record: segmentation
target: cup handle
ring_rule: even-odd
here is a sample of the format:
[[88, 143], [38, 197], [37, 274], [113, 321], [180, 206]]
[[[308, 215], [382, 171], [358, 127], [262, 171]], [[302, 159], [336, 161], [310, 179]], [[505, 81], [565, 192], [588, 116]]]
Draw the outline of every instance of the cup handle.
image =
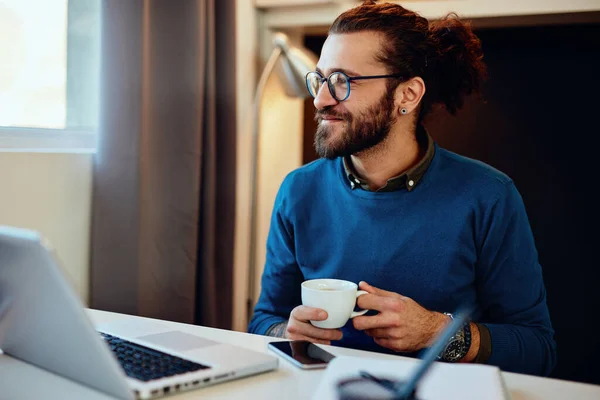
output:
[[[371, 310], [365, 309], [367, 310], [363, 310], [352, 312], [350, 318], [352, 318], [363, 315], [369, 311]], [[357, 298], [362, 295], [367, 294], [368, 294], [368, 292], [363, 290], [359, 290], [356, 294], [356, 298]]]

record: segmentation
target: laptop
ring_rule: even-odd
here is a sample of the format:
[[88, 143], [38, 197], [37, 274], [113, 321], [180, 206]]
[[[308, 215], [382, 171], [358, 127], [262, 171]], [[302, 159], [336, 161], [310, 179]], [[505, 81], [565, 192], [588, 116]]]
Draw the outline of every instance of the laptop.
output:
[[120, 399], [149, 399], [219, 383], [276, 369], [279, 361], [275, 356], [219, 342], [180, 330], [156, 320], [142, 319], [140, 323], [116, 323], [94, 328], [88, 317], [82, 303], [62, 272], [58, 259], [48, 242], [37, 232], [0, 225], [0, 348], [5, 354]]

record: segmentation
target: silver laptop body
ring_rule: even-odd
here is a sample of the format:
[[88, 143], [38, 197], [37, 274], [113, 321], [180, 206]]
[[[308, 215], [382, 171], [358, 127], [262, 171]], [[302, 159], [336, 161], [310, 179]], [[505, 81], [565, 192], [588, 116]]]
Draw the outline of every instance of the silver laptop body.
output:
[[66, 279], [50, 246], [37, 232], [9, 227], [0, 226], [0, 349], [8, 355], [118, 398], [125, 399], [139, 398], [146, 399], [196, 388], [276, 369], [279, 361], [274, 356], [227, 344], [220, 343], [183, 331], [176, 330], [158, 321], [143, 319], [141, 323], [116, 323], [98, 327], [103, 333], [117, 336], [122, 339], [202, 365], [208, 368], [145, 381], [128, 377], [115, 355], [87, 317], [84, 306]]

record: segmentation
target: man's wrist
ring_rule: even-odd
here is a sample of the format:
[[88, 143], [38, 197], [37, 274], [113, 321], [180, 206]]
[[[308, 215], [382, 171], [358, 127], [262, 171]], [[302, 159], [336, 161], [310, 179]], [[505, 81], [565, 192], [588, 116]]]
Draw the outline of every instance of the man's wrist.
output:
[[[469, 347], [464, 357], [456, 362], [465, 363], [470, 363], [475, 362], [479, 352], [481, 340], [480, 331], [477, 324], [469, 322], [470, 339]], [[435, 314], [433, 327], [434, 327], [432, 335], [429, 341], [428, 346], [432, 345], [446, 327], [451, 323], [452, 319], [449, 315], [442, 313], [434, 312]]]
[[479, 352], [480, 342], [480, 332], [476, 323], [470, 322], [471, 339], [471, 343], [467, 353], [459, 362], [463, 363], [467, 363], [474, 362]]
[[426, 343], [426, 347], [429, 347], [433, 345], [435, 341], [447, 326], [447, 325], [451, 323], [451, 318], [443, 313], [437, 312], [432, 312], [433, 318], [432, 328], [428, 342]]
[[270, 327], [269, 328], [265, 334], [267, 336], [283, 338], [287, 338], [287, 332], [286, 334], [287, 325], [287, 321], [283, 321], [285, 322], [276, 323], [274, 324]]

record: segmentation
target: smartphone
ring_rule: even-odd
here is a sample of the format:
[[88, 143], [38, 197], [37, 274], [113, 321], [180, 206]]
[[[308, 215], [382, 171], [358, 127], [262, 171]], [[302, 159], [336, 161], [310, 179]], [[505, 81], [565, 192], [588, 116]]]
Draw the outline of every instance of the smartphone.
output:
[[289, 361], [296, 366], [303, 369], [312, 369], [325, 368], [330, 360], [332, 360], [335, 356], [316, 345], [307, 341], [276, 341], [272, 342], [269, 342], [268, 347], [273, 351]]

